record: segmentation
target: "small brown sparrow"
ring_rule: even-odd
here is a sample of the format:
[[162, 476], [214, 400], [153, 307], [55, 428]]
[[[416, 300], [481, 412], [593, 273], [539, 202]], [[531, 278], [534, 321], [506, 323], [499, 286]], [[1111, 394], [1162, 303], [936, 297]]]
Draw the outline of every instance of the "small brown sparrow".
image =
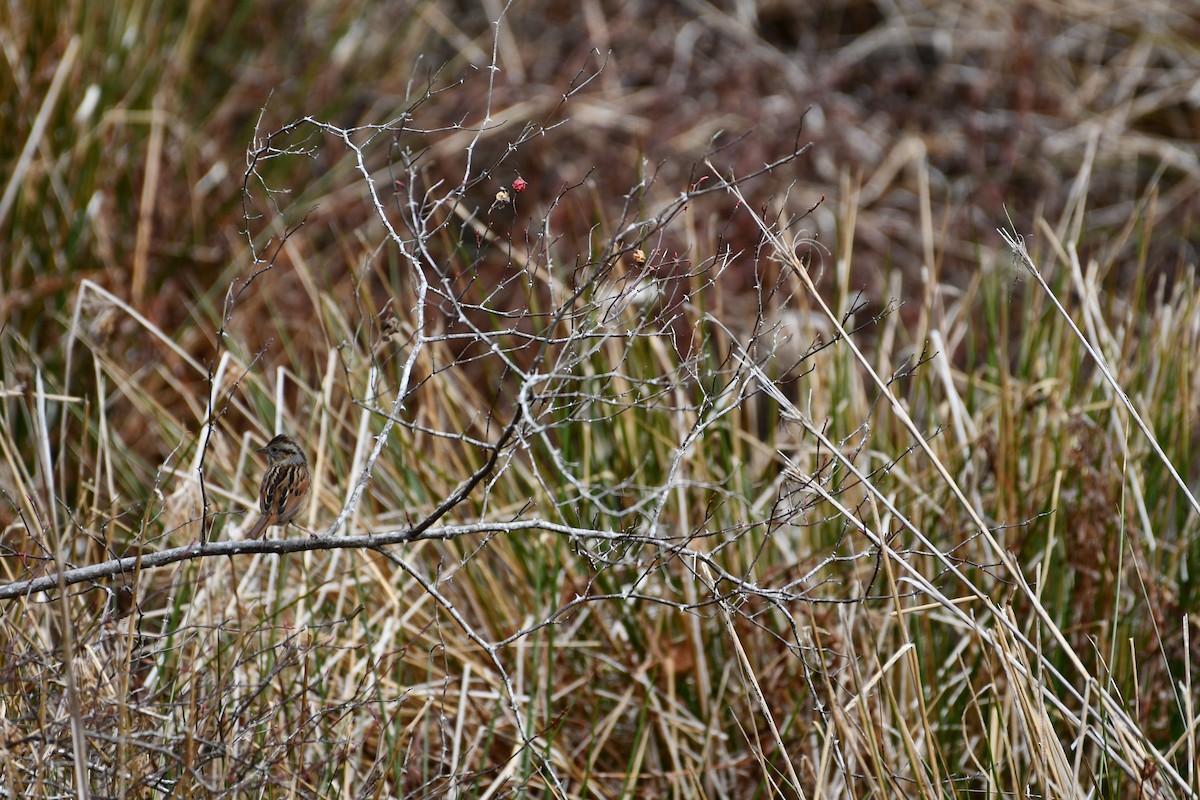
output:
[[259, 496], [259, 505], [261, 516], [247, 534], [246, 538], [260, 538], [269, 526], [285, 526], [294, 520], [307, 506], [310, 498], [311, 480], [305, 454], [298, 444], [286, 435], [278, 435], [256, 452], [267, 454], [268, 466], [261, 484]]

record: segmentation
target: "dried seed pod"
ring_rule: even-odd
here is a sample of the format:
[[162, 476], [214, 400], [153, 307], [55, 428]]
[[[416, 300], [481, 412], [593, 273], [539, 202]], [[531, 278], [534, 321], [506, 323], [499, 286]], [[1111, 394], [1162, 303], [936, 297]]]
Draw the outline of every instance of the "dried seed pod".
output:
[[510, 202], [511, 196], [508, 191], [502, 188], [495, 195], [495, 200], [489, 210], [489, 213], [494, 210], [499, 206], [507, 205]]
[[381, 330], [385, 338], [392, 338], [401, 333], [401, 324], [399, 319], [394, 314], [390, 313], [383, 319], [381, 326]]

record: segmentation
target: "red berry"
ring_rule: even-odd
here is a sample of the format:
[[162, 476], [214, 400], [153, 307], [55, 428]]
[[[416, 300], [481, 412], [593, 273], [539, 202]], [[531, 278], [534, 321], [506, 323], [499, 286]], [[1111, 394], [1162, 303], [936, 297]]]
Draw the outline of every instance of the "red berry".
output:
[[527, 188], [528, 184], [523, 178], [519, 177], [513, 181], [512, 187], [515, 191], [519, 193], [523, 192]]

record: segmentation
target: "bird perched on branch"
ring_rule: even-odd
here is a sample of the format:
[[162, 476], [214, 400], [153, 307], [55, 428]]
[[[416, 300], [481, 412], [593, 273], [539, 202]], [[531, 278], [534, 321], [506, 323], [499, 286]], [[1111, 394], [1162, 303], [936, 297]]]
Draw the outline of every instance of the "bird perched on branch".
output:
[[260, 538], [270, 526], [285, 526], [294, 520], [307, 506], [310, 498], [311, 480], [306, 458], [302, 449], [293, 439], [281, 433], [256, 452], [267, 454], [268, 466], [262, 481], [259, 494], [259, 507], [261, 515], [247, 534], [247, 538]]

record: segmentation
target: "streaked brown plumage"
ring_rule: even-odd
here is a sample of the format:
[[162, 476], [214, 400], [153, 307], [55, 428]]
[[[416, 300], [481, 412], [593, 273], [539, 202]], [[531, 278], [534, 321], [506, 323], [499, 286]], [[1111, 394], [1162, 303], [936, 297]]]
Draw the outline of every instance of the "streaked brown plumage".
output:
[[261, 516], [247, 534], [247, 538], [260, 538], [268, 528], [275, 525], [286, 526], [305, 509], [309, 501], [311, 481], [306, 459], [303, 451], [297, 443], [286, 435], [278, 435], [257, 452], [265, 453], [268, 459], [268, 467], [264, 475], [259, 494], [259, 505]]

